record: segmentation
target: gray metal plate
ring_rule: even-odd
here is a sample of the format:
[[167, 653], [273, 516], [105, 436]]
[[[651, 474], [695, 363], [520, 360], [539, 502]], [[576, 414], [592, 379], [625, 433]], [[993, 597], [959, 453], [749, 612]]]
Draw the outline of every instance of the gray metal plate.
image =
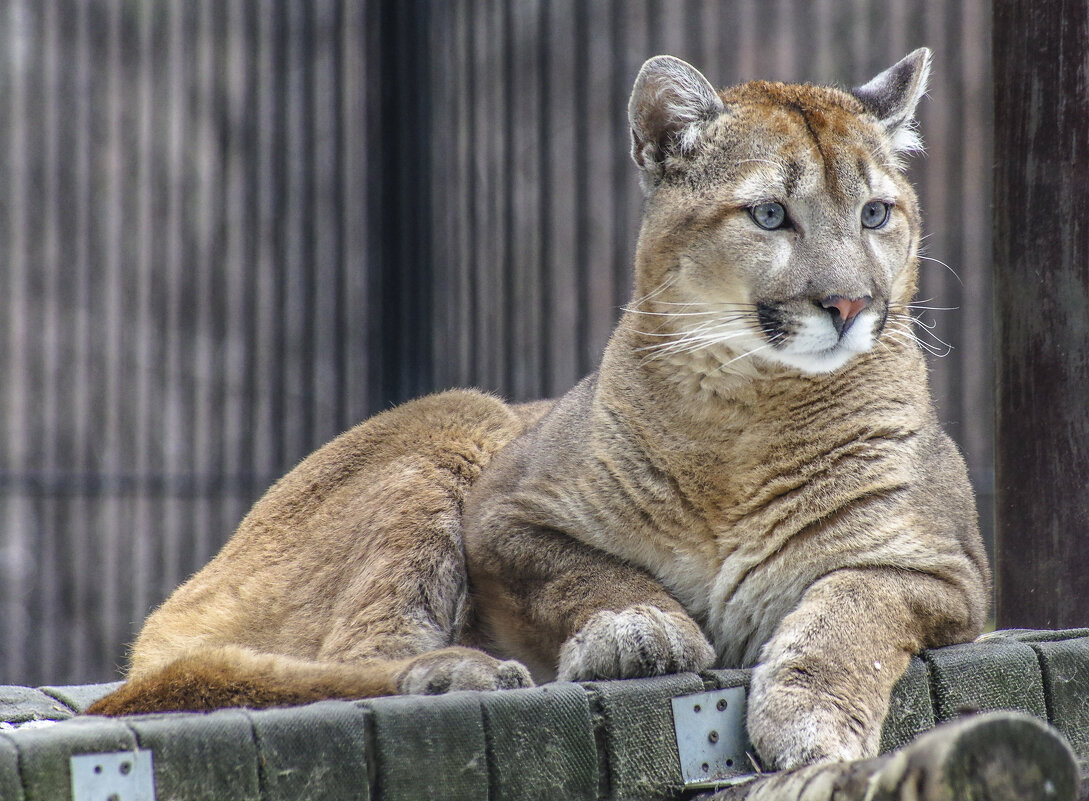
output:
[[73, 801], [156, 801], [154, 783], [152, 751], [144, 749], [133, 751], [76, 755], [70, 757], [70, 770]]
[[672, 698], [674, 721], [682, 775], [686, 785], [715, 785], [716, 781], [754, 772], [747, 752], [751, 750], [745, 725], [747, 692], [743, 686]]

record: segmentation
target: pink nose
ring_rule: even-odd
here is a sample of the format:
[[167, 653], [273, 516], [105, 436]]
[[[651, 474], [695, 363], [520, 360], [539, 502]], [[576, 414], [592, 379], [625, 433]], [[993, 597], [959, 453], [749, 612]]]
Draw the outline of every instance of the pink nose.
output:
[[819, 305], [830, 313], [834, 327], [840, 336], [844, 334], [858, 314], [869, 306], [872, 301], [872, 297], [868, 296], [852, 299], [837, 295], [832, 295], [818, 301]]

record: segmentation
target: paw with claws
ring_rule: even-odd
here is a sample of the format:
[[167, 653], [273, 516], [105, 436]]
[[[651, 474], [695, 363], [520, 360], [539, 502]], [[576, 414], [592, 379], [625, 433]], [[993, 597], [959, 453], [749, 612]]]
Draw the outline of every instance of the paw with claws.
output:
[[501, 661], [475, 649], [459, 647], [451, 647], [425, 653], [410, 660], [396, 678], [398, 690], [401, 694], [438, 694], [458, 690], [493, 690], [532, 687], [534, 683], [527, 668], [517, 661], [511, 660]]
[[654, 605], [642, 604], [620, 611], [599, 611], [573, 636], [561, 647], [558, 675], [559, 680], [586, 680], [642, 677], [701, 670], [713, 664], [714, 651], [694, 621], [683, 613], [663, 611]]

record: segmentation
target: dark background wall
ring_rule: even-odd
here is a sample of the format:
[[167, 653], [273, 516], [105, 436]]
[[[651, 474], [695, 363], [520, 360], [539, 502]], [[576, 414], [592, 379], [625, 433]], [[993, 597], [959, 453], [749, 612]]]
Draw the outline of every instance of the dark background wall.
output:
[[629, 289], [628, 269], [638, 225], [640, 194], [629, 157], [625, 112], [630, 86], [643, 59], [666, 51], [691, 61], [718, 85], [756, 78], [859, 84], [923, 43], [936, 51], [931, 91], [919, 114], [929, 153], [911, 163], [928, 229], [920, 299], [954, 311], [924, 312], [920, 336], [945, 356], [931, 360], [941, 417], [966, 451], [987, 521], [993, 492], [990, 301], [990, 5], [983, 0], [878, 3], [874, 1], [451, 0], [443, 3], [330, 0], [0, 0], [0, 643], [0, 682], [33, 684], [110, 680], [147, 611], [218, 549], [261, 490], [314, 447], [371, 413], [419, 393], [456, 385], [478, 385], [517, 399], [562, 393], [594, 365]]

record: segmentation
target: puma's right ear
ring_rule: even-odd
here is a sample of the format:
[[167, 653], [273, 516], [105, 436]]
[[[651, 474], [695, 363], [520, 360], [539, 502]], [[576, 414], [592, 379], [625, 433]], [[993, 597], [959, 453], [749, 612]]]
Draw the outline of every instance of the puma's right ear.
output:
[[632, 158], [643, 172], [644, 189], [648, 191], [661, 177], [666, 159], [672, 155], [682, 155], [691, 151], [697, 143], [704, 124], [722, 113], [723, 105], [716, 91], [700, 72], [682, 60], [671, 56], [657, 56], [644, 63], [636, 79], [629, 105], [629, 117], [632, 139]]

